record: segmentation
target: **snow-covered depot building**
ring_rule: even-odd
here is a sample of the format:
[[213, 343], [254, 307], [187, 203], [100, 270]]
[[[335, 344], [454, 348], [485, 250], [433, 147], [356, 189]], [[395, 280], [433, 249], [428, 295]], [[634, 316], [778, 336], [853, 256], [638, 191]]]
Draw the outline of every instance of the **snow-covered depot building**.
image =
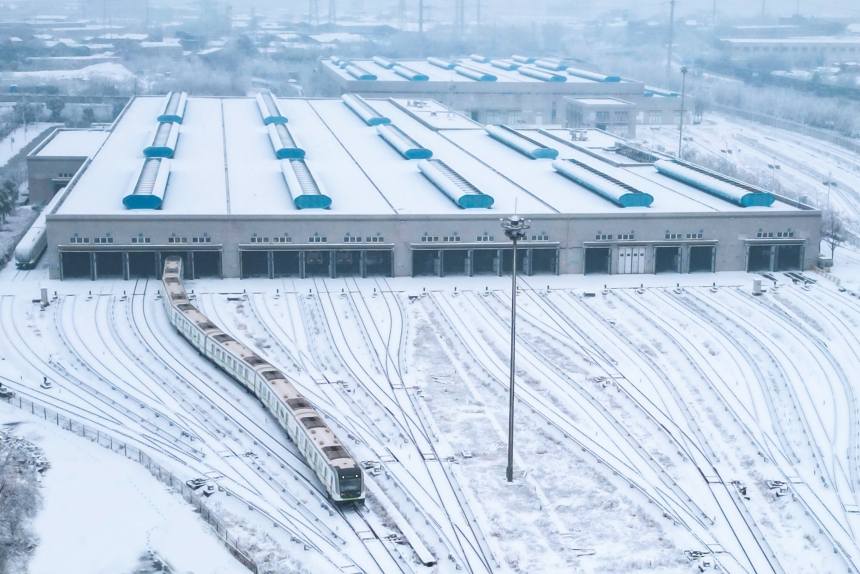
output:
[[660, 159], [602, 131], [483, 126], [434, 102], [394, 99], [366, 99], [348, 94], [341, 99], [276, 99], [269, 94], [238, 98], [192, 97], [172, 93], [165, 97], [133, 98], [96, 153], [74, 175], [47, 217], [47, 262], [52, 278], [132, 277], [158, 274], [165, 256], [175, 254], [184, 258], [188, 277], [256, 277], [472, 275], [509, 273], [512, 260], [511, 245], [500, 228], [500, 218], [517, 213], [532, 220], [527, 239], [522, 242], [518, 267], [524, 273], [642, 273], [808, 269], [818, 258], [820, 212], [670, 158]]
[[[435, 100], [478, 122], [486, 124], [527, 125], [560, 125], [573, 128], [566, 98], [586, 98], [594, 108], [604, 99], [606, 111], [615, 110], [619, 100], [630, 106], [630, 121], [600, 121], [602, 128], [624, 137], [634, 138], [636, 124], [671, 125], [680, 123], [681, 94], [649, 87], [638, 81], [579, 69], [557, 59], [544, 59], [521, 56], [495, 59], [474, 54], [469, 58], [450, 60], [432, 57], [425, 60], [397, 61], [380, 57], [364, 60], [349, 60], [335, 57], [321, 62], [322, 71], [340, 88], [341, 94], [354, 93], [367, 97], [422, 98]], [[687, 98], [684, 123], [690, 122], [694, 102]]]

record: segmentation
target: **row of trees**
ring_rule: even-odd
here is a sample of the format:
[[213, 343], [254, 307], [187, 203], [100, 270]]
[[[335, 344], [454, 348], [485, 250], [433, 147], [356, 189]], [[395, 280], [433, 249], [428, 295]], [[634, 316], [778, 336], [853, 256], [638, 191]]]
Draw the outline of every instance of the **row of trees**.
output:
[[19, 189], [17, 185], [11, 180], [7, 179], [0, 186], [0, 222], [5, 223], [8, 216], [12, 214], [18, 201]]

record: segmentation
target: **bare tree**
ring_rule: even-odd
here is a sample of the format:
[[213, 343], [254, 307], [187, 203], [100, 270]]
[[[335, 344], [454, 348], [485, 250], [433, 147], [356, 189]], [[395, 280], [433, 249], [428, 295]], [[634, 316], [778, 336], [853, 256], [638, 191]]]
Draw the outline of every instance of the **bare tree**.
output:
[[831, 258], [834, 256], [835, 248], [843, 244], [848, 238], [848, 232], [845, 225], [844, 216], [836, 210], [832, 209], [828, 209], [822, 215], [822, 220], [821, 237], [828, 245], [831, 249]]

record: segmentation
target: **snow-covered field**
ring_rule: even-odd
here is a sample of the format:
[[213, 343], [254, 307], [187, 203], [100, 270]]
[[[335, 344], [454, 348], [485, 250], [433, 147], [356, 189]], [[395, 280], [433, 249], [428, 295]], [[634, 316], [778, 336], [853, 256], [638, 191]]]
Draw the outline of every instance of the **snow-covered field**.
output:
[[[688, 561], [685, 551], [701, 552], [727, 572], [848, 572], [860, 568], [858, 488], [860, 484], [856, 372], [860, 371], [860, 304], [823, 277], [806, 289], [779, 275], [780, 286], [757, 298], [751, 295], [752, 274], [524, 277], [519, 293], [515, 481], [506, 484], [510, 280], [501, 278], [188, 281], [200, 309], [213, 321], [289, 374], [357, 458], [374, 464], [366, 506], [333, 506], [294, 446], [257, 401], [198, 354], [169, 325], [155, 281], [49, 282], [37, 271], [19, 274], [8, 268], [0, 274], [0, 380], [20, 394], [140, 446], [181, 479], [205, 477], [219, 486], [208, 502], [252, 557], [271, 572], [617, 572], [635, 570], [693, 572], [702, 561]], [[74, 473], [88, 473], [94, 490], [102, 473], [127, 477], [108, 481], [104, 499], [128, 497], [133, 514], [156, 507], [176, 527], [169, 530], [155, 513], [140, 527], [124, 525], [132, 541], [117, 549], [114, 558], [132, 562], [150, 548], [170, 562], [172, 549], [198, 545], [203, 522], [170, 518], [185, 505], [135, 464], [27, 414], [3, 408], [0, 417], [26, 421], [28, 435], [57, 461], [45, 480], [46, 499], [71, 497]], [[68, 543], [56, 530], [62, 522], [48, 502], [36, 525], [44, 545]], [[43, 286], [58, 297], [45, 311], [32, 301]], [[204, 561], [191, 567], [183, 555], [180, 571], [211, 571]], [[439, 565], [422, 566], [415, 557], [430, 553]], [[50, 390], [39, 388], [44, 375], [56, 383]], [[140, 536], [149, 527], [162, 536]]]
[[[853, 220], [853, 229], [860, 231], [860, 156], [846, 149], [815, 138], [723, 115], [708, 113], [701, 124], [684, 126], [684, 149], [693, 149], [703, 154], [725, 159], [741, 168], [758, 173], [765, 188], [790, 192], [793, 197], [803, 197], [804, 202], [822, 208], [830, 207], [842, 210]], [[661, 145], [667, 152], [677, 153], [679, 133], [677, 127], [641, 125], [637, 129], [637, 136], [649, 146], [656, 148]], [[826, 181], [835, 181], [835, 186], [824, 185]], [[780, 166], [773, 169], [769, 165]]]

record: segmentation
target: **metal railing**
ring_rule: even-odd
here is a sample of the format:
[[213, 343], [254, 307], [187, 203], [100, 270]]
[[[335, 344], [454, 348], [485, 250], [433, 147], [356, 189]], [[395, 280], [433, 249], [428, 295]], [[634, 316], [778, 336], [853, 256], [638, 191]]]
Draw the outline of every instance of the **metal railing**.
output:
[[184, 500], [193, 506], [202, 519], [206, 521], [233, 557], [255, 574], [259, 574], [259, 567], [248, 555], [239, 548], [238, 540], [230, 534], [226, 525], [214, 515], [201, 497], [183, 481], [159, 465], [155, 461], [139, 448], [114, 438], [100, 429], [88, 426], [54, 410], [21, 396], [15, 396], [4, 399], [10, 404], [53, 423], [65, 430], [87, 439], [139, 463], [161, 482], [167, 485], [174, 491], [181, 494]]

